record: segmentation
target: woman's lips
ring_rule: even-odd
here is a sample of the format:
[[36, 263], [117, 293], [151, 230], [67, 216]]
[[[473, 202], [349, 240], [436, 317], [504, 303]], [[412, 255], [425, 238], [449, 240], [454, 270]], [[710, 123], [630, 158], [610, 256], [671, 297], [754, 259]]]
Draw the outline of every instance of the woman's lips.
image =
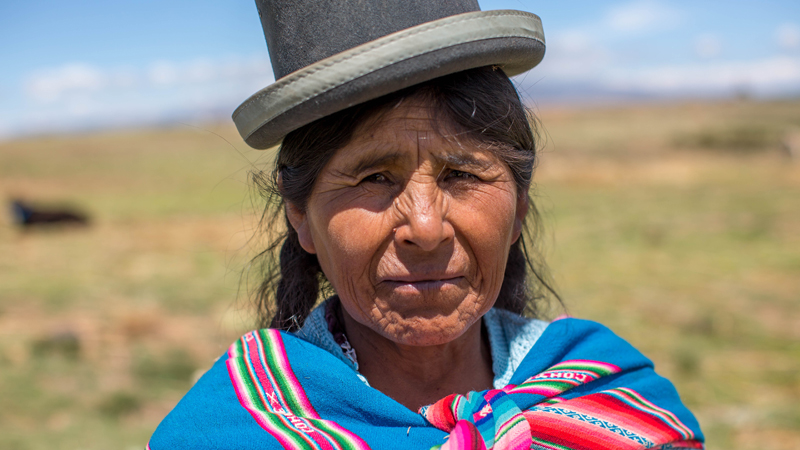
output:
[[394, 277], [383, 280], [381, 283], [396, 290], [403, 291], [417, 292], [443, 289], [449, 286], [458, 284], [465, 279], [463, 276], [459, 276], [437, 277], [433, 278], [429, 277]]

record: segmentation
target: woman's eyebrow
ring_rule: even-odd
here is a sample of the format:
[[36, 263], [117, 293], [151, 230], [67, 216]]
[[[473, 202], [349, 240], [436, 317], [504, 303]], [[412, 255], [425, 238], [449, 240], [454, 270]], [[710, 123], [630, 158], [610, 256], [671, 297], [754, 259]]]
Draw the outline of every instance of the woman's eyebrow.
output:
[[445, 166], [453, 168], [464, 167], [476, 168], [482, 170], [490, 169], [494, 164], [493, 162], [478, 158], [476, 158], [473, 154], [464, 152], [466, 153], [435, 155], [433, 157], [437, 164], [441, 166]]
[[404, 157], [402, 153], [398, 152], [394, 152], [392, 153], [369, 154], [363, 156], [353, 164], [349, 166], [348, 173], [355, 175], [378, 168], [396, 164]]

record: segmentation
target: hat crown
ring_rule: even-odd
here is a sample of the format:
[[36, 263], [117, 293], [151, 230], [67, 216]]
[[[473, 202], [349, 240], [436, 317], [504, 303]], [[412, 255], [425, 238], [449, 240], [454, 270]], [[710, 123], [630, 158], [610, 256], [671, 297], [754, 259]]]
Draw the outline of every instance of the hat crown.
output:
[[458, 14], [481, 10], [476, 0], [262, 0], [256, 1], [267, 43], [275, 77], [279, 79], [290, 73], [328, 57], [395, 32], [427, 22]]

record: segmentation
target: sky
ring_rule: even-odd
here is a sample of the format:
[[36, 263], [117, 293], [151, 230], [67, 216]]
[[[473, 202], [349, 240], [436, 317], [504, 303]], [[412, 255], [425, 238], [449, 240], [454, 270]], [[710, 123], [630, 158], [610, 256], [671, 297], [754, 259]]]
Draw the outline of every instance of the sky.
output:
[[[274, 81], [254, 0], [141, 0], [125, 2], [110, 0], [29, 0], [0, 1], [0, 140], [30, 135], [181, 122], [196, 123], [227, 118], [243, 100]], [[800, 3], [796, 0], [707, 1], [665, 0], [573, 1], [479, 0], [483, 9], [520, 9], [541, 16], [548, 47], [542, 64], [515, 79], [527, 100], [542, 105], [557, 103], [592, 104], [607, 102], [699, 98], [723, 98], [740, 95], [762, 98], [800, 97]]]

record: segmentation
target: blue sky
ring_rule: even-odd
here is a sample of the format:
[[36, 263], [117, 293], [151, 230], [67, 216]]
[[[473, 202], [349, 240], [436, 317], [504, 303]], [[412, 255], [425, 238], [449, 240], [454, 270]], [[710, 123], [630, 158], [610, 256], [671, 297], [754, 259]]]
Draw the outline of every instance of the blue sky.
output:
[[[70, 1], [30, 0], [0, 2], [0, 137], [112, 127], [136, 126], [174, 121], [196, 122], [228, 116], [240, 102], [273, 80], [260, 23], [252, 0], [141, 0], [133, 2], [76, 0]], [[493, 0], [481, 2], [483, 9], [522, 9], [542, 16], [548, 47], [543, 64], [517, 79], [526, 96], [542, 104], [561, 102], [581, 103], [656, 98], [721, 97], [743, 92], [760, 97], [800, 96], [800, 1], [664, 1], [660, 0], [564, 1]]]

